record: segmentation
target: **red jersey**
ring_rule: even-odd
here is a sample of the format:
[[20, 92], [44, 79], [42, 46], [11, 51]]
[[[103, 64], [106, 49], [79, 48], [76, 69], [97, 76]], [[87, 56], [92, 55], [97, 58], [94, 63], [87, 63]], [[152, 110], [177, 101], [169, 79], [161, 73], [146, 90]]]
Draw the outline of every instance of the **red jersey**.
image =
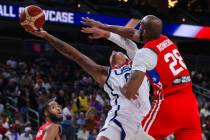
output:
[[47, 127], [52, 124], [49, 122], [47, 122], [40, 127], [36, 136], [36, 140], [43, 140], [43, 139], [45, 132], [46, 127]]
[[153, 50], [157, 55], [157, 62], [156, 66], [153, 70], [147, 71], [147, 75], [152, 82], [152, 84], [156, 94], [162, 94], [166, 95], [176, 93], [182, 91], [192, 91], [192, 85], [190, 75], [188, 70], [180, 54], [176, 45], [169, 39], [165, 36], [161, 35], [158, 39], [150, 41], [144, 45], [144, 48], [148, 48]]

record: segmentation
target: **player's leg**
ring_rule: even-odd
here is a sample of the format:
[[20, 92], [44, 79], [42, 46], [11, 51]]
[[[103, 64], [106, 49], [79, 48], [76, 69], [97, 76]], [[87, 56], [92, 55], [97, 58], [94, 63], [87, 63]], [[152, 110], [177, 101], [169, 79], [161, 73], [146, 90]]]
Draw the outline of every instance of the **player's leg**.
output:
[[175, 136], [175, 140], [201, 140], [201, 132], [200, 131], [196, 131], [195, 129], [195, 131], [191, 131], [182, 129], [182, 130], [177, 131], [174, 135]]
[[151, 136], [150, 136], [146, 133], [144, 131], [142, 127], [139, 127], [138, 131], [134, 136], [129, 139], [130, 140], [140, 140], [138, 139], [143, 140], [156, 140]]
[[95, 139], [97, 140], [111, 140], [107, 138], [108, 137], [102, 136], [100, 136]]
[[176, 115], [174, 115], [178, 113], [172, 111], [174, 109], [172, 104], [173, 104], [170, 99], [163, 99], [163, 97], [159, 97], [158, 99], [154, 101], [152, 107], [150, 111], [147, 115], [143, 120], [142, 122], [142, 126], [145, 132], [157, 140], [162, 139], [163, 139], [175, 131], [177, 126], [176, 125]]
[[103, 131], [100, 132], [97, 137], [96, 140], [121, 140], [121, 134], [120, 130], [116, 129], [117, 128], [111, 127], [109, 126], [108, 128]]
[[116, 126], [116, 123], [115, 125], [112, 121], [110, 122], [103, 128], [102, 129], [99, 133], [96, 139], [97, 140], [121, 140], [121, 129]]
[[200, 117], [198, 109], [198, 105], [195, 96], [191, 93], [190, 95], [190, 92], [187, 98], [187, 101], [184, 102], [186, 103], [185, 106], [187, 107], [184, 111], [186, 114], [182, 120], [183, 120], [182, 123], [183, 124], [182, 129], [177, 130], [174, 135], [175, 135], [175, 140], [201, 140], [201, 132]]

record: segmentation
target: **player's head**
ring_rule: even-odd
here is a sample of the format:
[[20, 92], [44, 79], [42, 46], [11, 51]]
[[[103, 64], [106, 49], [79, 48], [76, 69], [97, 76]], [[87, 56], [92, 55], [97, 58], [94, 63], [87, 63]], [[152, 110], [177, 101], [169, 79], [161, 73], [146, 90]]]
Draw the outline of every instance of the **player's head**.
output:
[[83, 96], [84, 98], [85, 94], [84, 90], [80, 90], [79, 94], [82, 98]]
[[162, 23], [161, 19], [160, 19], [157, 17], [153, 15], [148, 15], [144, 17], [141, 21], [141, 25], [139, 30], [140, 32], [140, 42], [146, 43], [147, 42], [151, 40], [159, 38], [160, 35], [162, 31]]
[[120, 66], [124, 64], [128, 61], [128, 57], [124, 54], [121, 52], [119, 52], [113, 51], [110, 57], [110, 64], [112, 67], [116, 67]]
[[62, 121], [63, 117], [61, 109], [61, 107], [55, 100], [55, 98], [54, 98], [50, 100], [45, 104], [43, 109], [45, 117], [49, 120], [55, 123], [57, 123], [61, 121]]

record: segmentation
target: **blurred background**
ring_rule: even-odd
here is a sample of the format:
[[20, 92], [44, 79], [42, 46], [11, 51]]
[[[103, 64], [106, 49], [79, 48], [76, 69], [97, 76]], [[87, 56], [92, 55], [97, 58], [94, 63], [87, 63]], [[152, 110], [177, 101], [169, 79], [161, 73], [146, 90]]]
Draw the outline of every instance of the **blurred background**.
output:
[[[80, 32], [82, 26], [80, 22], [81, 18], [87, 16], [108, 24], [112, 24], [125, 26], [131, 18], [139, 19], [148, 14], [153, 14], [161, 18], [164, 23], [163, 33], [171, 38], [177, 45], [186, 63], [190, 70], [193, 81], [193, 88], [198, 100], [203, 133], [203, 140], [210, 140], [210, 0], [0, 0], [0, 102], [0, 139], [19, 140], [31, 140], [35, 135], [39, 126], [44, 122], [40, 109], [45, 101], [49, 98], [56, 96], [58, 103], [62, 105], [63, 109], [64, 119], [61, 126], [65, 129], [64, 134], [67, 140], [94, 140], [106, 117], [106, 114], [110, 108], [109, 104], [109, 100], [103, 89], [98, 86], [91, 77], [84, 72], [77, 64], [61, 55], [52, 47], [43, 40], [26, 33], [19, 23], [19, 14], [22, 8], [28, 5], [33, 4], [40, 6], [45, 12], [46, 20], [45, 29], [52, 34], [61, 39], [71, 44], [85, 54], [89, 56], [98, 63], [104, 65], [109, 65], [108, 59], [113, 49], [123, 51], [112, 43], [105, 40], [89, 40], [86, 35]], [[88, 101], [79, 100], [82, 98]], [[167, 139], [173, 140], [173, 137]]]

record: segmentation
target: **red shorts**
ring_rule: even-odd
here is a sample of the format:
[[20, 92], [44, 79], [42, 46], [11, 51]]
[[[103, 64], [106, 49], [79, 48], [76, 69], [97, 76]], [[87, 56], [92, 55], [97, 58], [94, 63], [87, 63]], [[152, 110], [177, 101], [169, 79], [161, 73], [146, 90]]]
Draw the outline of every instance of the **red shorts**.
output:
[[162, 139], [166, 137], [171, 134], [174, 134], [175, 138], [175, 140], [201, 140], [201, 132], [200, 119], [197, 102], [195, 97], [192, 92], [187, 92], [189, 93], [179, 93], [162, 97], [164, 96], [159, 96], [158, 99], [154, 100], [151, 110], [143, 120], [142, 122], [142, 126], [146, 133], [147, 133], [152, 136], [157, 140]]

